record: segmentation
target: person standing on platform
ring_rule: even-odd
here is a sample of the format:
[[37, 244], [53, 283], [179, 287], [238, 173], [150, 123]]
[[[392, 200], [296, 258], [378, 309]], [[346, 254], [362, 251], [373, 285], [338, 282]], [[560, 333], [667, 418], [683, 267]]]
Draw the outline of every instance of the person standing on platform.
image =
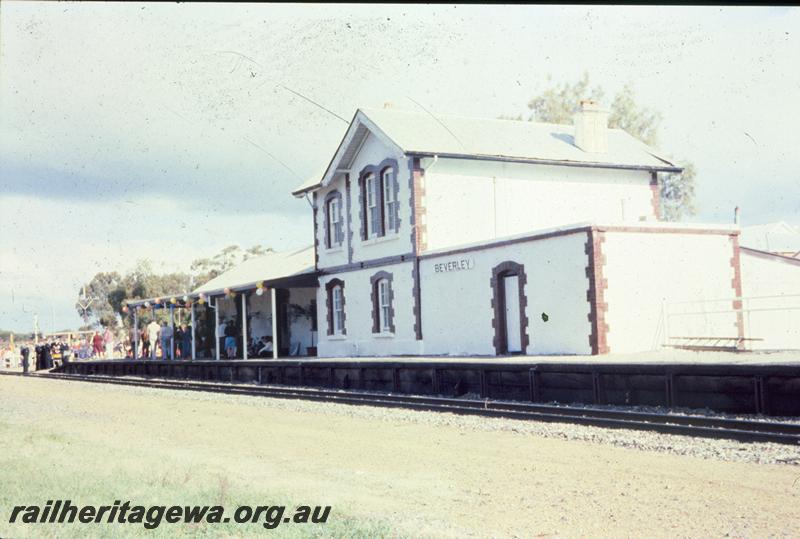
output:
[[49, 369], [53, 367], [53, 363], [51, 347], [52, 345], [51, 343], [47, 343], [43, 345], [43, 349], [42, 368], [45, 369]]
[[151, 360], [155, 360], [157, 355], [157, 345], [159, 337], [160, 331], [160, 327], [158, 323], [153, 319], [147, 327], [147, 330], [150, 343], [150, 352]]
[[103, 339], [101, 335], [96, 331], [95, 331], [92, 338], [92, 357], [100, 357], [103, 352]]
[[171, 339], [173, 336], [173, 330], [166, 321], [163, 321], [160, 333], [160, 338], [162, 353], [162, 360], [170, 359], [169, 360], [174, 359]]
[[225, 348], [228, 353], [228, 357], [232, 359], [236, 357], [238, 352], [237, 339], [237, 331], [233, 320], [228, 320], [225, 331]]
[[106, 359], [110, 359], [113, 357], [114, 345], [114, 336], [110, 328], [106, 326], [103, 336], [103, 343], [105, 351], [104, 358]]
[[225, 336], [225, 346], [226, 354], [228, 359], [235, 359], [237, 354], [237, 350], [236, 341], [235, 337], [231, 336]]
[[21, 349], [22, 364], [23, 372], [24, 374], [28, 374], [29, 370], [29, 359], [30, 351], [27, 346], [23, 346]]
[[225, 353], [225, 342], [226, 332], [227, 326], [224, 319], [220, 319], [220, 323], [217, 329], [216, 337], [219, 343], [219, 348], [221, 351], [221, 355]]
[[183, 359], [183, 350], [182, 346], [183, 334], [183, 330], [181, 326], [176, 324], [174, 330], [174, 342], [173, 351], [175, 358], [179, 358]]
[[147, 326], [140, 331], [141, 347], [141, 354], [140, 359], [146, 359], [150, 354], [150, 343], [149, 334]]
[[137, 355], [139, 351], [138, 346], [140, 344], [137, 340], [138, 328], [132, 325], [128, 335], [128, 342], [130, 353], [127, 357], [131, 359], [139, 356]]
[[191, 359], [191, 348], [192, 336], [191, 331], [186, 324], [182, 324], [181, 327], [181, 341], [180, 339], [181, 355], [182, 359]]
[[81, 337], [80, 342], [78, 346], [78, 351], [77, 355], [78, 359], [87, 359], [89, 356], [89, 348], [86, 337], [85, 335]]

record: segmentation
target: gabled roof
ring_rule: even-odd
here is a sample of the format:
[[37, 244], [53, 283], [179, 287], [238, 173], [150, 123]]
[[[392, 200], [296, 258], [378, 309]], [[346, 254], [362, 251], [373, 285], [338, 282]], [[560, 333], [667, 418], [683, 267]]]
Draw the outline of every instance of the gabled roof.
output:
[[312, 176], [292, 193], [298, 196], [326, 184], [337, 174], [333, 166], [341, 160], [352, 160], [367, 133], [371, 132], [406, 155], [432, 156], [473, 159], [502, 160], [555, 165], [640, 169], [680, 173], [681, 167], [621, 129], [608, 129], [608, 151], [604, 153], [585, 152], [573, 144], [574, 126], [522, 121], [464, 117], [389, 109], [358, 109], [336, 153], [323, 174]]

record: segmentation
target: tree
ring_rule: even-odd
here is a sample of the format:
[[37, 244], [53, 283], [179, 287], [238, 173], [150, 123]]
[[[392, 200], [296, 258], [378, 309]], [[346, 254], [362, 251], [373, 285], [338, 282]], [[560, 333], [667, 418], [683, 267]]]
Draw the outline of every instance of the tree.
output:
[[[150, 262], [146, 260], [140, 260], [132, 271], [123, 276], [116, 272], [98, 272], [85, 287], [86, 296], [93, 299], [86, 313], [95, 325], [114, 326], [120, 318], [124, 325], [129, 325], [128, 317], [124, 316], [123, 308], [127, 300], [160, 297], [167, 297], [172, 294], [186, 293], [192, 289], [192, 277], [186, 273], [180, 273], [157, 274], [153, 272]], [[75, 304], [79, 314], [83, 315], [82, 300]]]
[[[600, 86], [590, 87], [589, 73], [585, 73], [582, 78], [574, 83], [566, 83], [550, 86], [530, 100], [527, 106], [530, 112], [524, 115], [520, 114], [515, 117], [503, 116], [501, 118], [561, 124], [571, 124], [582, 99], [604, 100], [605, 92]], [[614, 97], [610, 105], [609, 127], [622, 129], [650, 146], [656, 146], [658, 141], [658, 132], [662, 118], [659, 112], [637, 105], [633, 89], [626, 84]], [[662, 219], [675, 222], [685, 216], [695, 215], [696, 210], [694, 205], [695, 167], [689, 162], [683, 162], [683, 174], [659, 174]]]
[[194, 260], [190, 267], [196, 282], [198, 285], [206, 282], [229, 270], [244, 261], [256, 256], [260, 256], [272, 251], [273, 249], [258, 245], [245, 249], [238, 245], [231, 245], [224, 248], [218, 253], [210, 258], [203, 258]]
[[[213, 257], [195, 260], [191, 265], [191, 273], [180, 272], [160, 274], [155, 273], [149, 260], [139, 260], [131, 271], [123, 275], [117, 272], [99, 272], [79, 291], [76, 306], [78, 313], [83, 317], [86, 301], [82, 300], [84, 289], [86, 298], [93, 298], [85, 312], [92, 325], [115, 326], [120, 319], [124, 325], [130, 326], [130, 319], [123, 311], [126, 302], [131, 299], [162, 298], [167, 299], [174, 295], [185, 294], [202, 284], [250, 258], [272, 252], [272, 249], [257, 245], [244, 249], [238, 245], [232, 245], [223, 249]], [[163, 319], [165, 315], [162, 310], [157, 314], [150, 314]]]
[[[117, 297], [122, 286], [122, 277], [119, 273], [115, 272], [98, 272], [79, 292], [79, 298], [76, 302], [76, 309], [79, 315], [92, 319], [97, 323], [107, 326], [116, 325], [117, 311], [109, 300]], [[82, 298], [85, 291], [85, 298], [91, 301], [84, 302]]]

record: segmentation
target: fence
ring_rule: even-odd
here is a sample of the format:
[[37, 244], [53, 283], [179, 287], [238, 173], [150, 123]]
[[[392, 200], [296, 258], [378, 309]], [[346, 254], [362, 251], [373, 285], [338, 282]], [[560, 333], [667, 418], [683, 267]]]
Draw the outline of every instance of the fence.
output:
[[[654, 341], [666, 346], [695, 349], [732, 350], [800, 350], [800, 295], [774, 295], [674, 302], [664, 302], [660, 325]], [[743, 327], [743, 335], [738, 332], [739, 318]]]

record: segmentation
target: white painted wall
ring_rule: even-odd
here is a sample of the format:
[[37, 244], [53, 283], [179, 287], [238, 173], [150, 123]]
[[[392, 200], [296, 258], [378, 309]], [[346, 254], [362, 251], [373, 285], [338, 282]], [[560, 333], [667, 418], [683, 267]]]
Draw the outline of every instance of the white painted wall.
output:
[[[736, 317], [732, 310], [734, 271], [730, 262], [734, 252], [731, 236], [724, 234], [703, 234], [658, 232], [640, 233], [608, 231], [602, 246], [606, 261], [603, 271], [607, 284], [605, 299], [607, 303], [606, 321], [609, 325], [608, 342], [611, 353], [636, 352], [659, 348], [663, 341], [663, 303], [691, 301], [691, 304], [671, 305], [668, 329], [670, 336], [710, 336], [737, 337]], [[716, 314], [684, 315], [680, 314], [700, 310], [707, 312], [721, 310], [726, 312]], [[705, 300], [725, 299], [720, 303], [699, 303]]]
[[747, 337], [765, 339], [748, 343], [752, 349], [800, 349], [800, 261], [790, 261], [777, 257], [752, 253], [742, 249], [740, 256], [742, 275], [742, 290], [744, 301], [745, 333]]
[[[325, 357], [370, 356], [382, 356], [416, 354], [420, 353], [420, 344], [416, 341], [414, 332], [412, 263], [405, 263], [342, 273], [334, 276], [325, 276], [320, 278], [320, 286], [317, 290], [319, 341], [319, 355]], [[372, 333], [372, 308], [370, 278], [379, 271], [386, 271], [393, 274], [392, 287], [394, 293], [395, 327], [395, 335], [377, 335]], [[335, 276], [344, 282], [345, 314], [346, 336], [327, 336], [326, 283]]]
[[254, 293], [250, 297], [248, 303], [248, 315], [251, 317], [249, 323], [249, 332], [254, 339], [259, 339], [263, 336], [272, 336], [272, 330], [271, 299], [268, 289], [260, 296]]
[[472, 242], [496, 238], [577, 222], [640, 222], [640, 217], [654, 221], [649, 173], [645, 171], [630, 171], [466, 160], [440, 159], [434, 163], [432, 159], [425, 159], [425, 193], [427, 248], [434, 250]]
[[[350, 175], [351, 216], [350, 223], [352, 235], [353, 262], [361, 261], [412, 252], [410, 218], [411, 212], [409, 182], [410, 174], [409, 161], [403, 154], [397, 152], [374, 136], [368, 135], [352, 165]], [[360, 236], [359, 197], [358, 177], [363, 168], [369, 165], [377, 165], [389, 158], [396, 159], [398, 166], [398, 192], [400, 225], [398, 233], [387, 233], [386, 237], [362, 241]], [[317, 223], [316, 232], [318, 243], [319, 268], [348, 264], [348, 235], [345, 227], [345, 242], [341, 248], [325, 249], [325, 214], [324, 201], [327, 194], [337, 188], [342, 194], [343, 216], [347, 226], [345, 181], [341, 175], [328, 186], [321, 188], [317, 193], [316, 200], [317, 208]]]
[[236, 301], [241, 301], [240, 297], [236, 295], [236, 298], [220, 297], [214, 299], [219, 310], [219, 320], [221, 324], [230, 320], [236, 320]]
[[[312, 334], [312, 319], [301, 316], [293, 320], [290, 315], [290, 334], [291, 346], [290, 350], [294, 350], [295, 344], [300, 343], [300, 355], [307, 355], [307, 347], [316, 345], [317, 335]], [[317, 289], [313, 288], [294, 288], [290, 290], [289, 303], [300, 306], [307, 310], [310, 309], [312, 300], [316, 299]]]
[[[431, 257], [421, 261], [420, 270], [422, 286], [422, 323], [425, 354], [474, 355], [495, 355], [494, 339], [491, 279], [493, 268], [502, 262], [510, 260], [523, 265], [527, 278], [525, 290], [528, 301], [526, 312], [529, 322], [528, 332], [530, 343], [527, 349], [527, 354], [590, 354], [587, 290], [588, 282], [585, 271], [587, 260], [585, 249], [587, 233], [575, 234], [451, 255]], [[475, 265], [470, 269], [451, 272], [435, 272], [435, 264], [451, 261], [468, 260]], [[542, 313], [547, 313], [548, 321], [543, 320]]]

